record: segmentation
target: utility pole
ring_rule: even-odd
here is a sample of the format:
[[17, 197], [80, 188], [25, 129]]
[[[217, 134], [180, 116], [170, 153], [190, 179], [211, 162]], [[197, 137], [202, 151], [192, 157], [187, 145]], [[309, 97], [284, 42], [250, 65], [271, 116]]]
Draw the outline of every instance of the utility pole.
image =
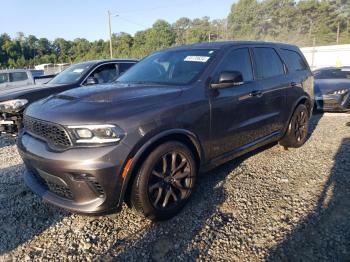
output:
[[117, 17], [119, 15], [117, 14], [112, 14], [108, 9], [108, 18], [109, 28], [110, 46], [110, 57], [112, 60], [113, 56], [112, 40], [112, 35], [111, 20], [112, 15], [113, 17]]
[[340, 32], [340, 21], [338, 21], [337, 28], [337, 34], [336, 43], [339, 44]]
[[110, 44], [110, 56], [111, 60], [113, 58], [113, 54], [112, 41], [112, 36], [111, 21], [111, 15], [112, 15], [110, 11], [108, 9], [108, 16], [109, 28]]

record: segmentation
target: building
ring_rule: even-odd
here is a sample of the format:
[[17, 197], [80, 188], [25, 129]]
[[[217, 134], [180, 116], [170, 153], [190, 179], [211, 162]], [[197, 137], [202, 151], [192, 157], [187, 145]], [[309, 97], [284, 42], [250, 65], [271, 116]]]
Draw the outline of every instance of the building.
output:
[[306, 58], [312, 70], [325, 67], [333, 67], [350, 66], [350, 44], [346, 45], [320, 46], [300, 48]]

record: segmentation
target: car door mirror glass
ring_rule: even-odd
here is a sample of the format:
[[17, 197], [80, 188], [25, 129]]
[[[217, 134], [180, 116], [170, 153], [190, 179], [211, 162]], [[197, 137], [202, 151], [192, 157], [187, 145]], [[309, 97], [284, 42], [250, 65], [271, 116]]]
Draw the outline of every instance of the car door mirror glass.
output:
[[243, 77], [240, 71], [224, 71], [220, 73], [219, 76], [217, 83], [213, 83], [211, 84], [211, 88], [224, 88], [241, 85], [245, 82], [243, 82]]

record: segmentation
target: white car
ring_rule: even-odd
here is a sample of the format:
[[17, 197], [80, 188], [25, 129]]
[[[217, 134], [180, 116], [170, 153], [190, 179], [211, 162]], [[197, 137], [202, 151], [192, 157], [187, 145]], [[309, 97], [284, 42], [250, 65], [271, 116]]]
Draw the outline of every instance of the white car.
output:
[[50, 79], [54, 77], [53, 75], [49, 75], [45, 76], [43, 70], [37, 70], [15, 69], [8, 69], [6, 70], [0, 70], [0, 90], [4, 90], [16, 87], [24, 86], [28, 85], [32, 85], [40, 83], [40, 84], [47, 83]]

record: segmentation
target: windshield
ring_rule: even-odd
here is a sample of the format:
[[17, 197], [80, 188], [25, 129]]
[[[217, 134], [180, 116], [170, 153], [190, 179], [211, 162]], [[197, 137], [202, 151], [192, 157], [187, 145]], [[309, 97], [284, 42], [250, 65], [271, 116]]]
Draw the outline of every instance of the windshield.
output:
[[350, 67], [349, 69], [345, 68], [341, 69], [342, 68], [335, 68], [333, 69], [327, 69], [315, 71], [314, 75], [315, 79], [350, 79]]
[[121, 76], [118, 78], [118, 82], [150, 83], [163, 84], [178, 84], [180, 85], [187, 84], [198, 78], [213, 56], [216, 51], [209, 49], [190, 49], [188, 50], [176, 50], [159, 52], [149, 56], [132, 67]]
[[72, 84], [78, 81], [86, 72], [92, 65], [91, 63], [82, 63], [84, 64], [79, 64], [73, 65], [69, 67], [60, 73], [56, 76], [50, 81], [49, 80], [48, 84]]

